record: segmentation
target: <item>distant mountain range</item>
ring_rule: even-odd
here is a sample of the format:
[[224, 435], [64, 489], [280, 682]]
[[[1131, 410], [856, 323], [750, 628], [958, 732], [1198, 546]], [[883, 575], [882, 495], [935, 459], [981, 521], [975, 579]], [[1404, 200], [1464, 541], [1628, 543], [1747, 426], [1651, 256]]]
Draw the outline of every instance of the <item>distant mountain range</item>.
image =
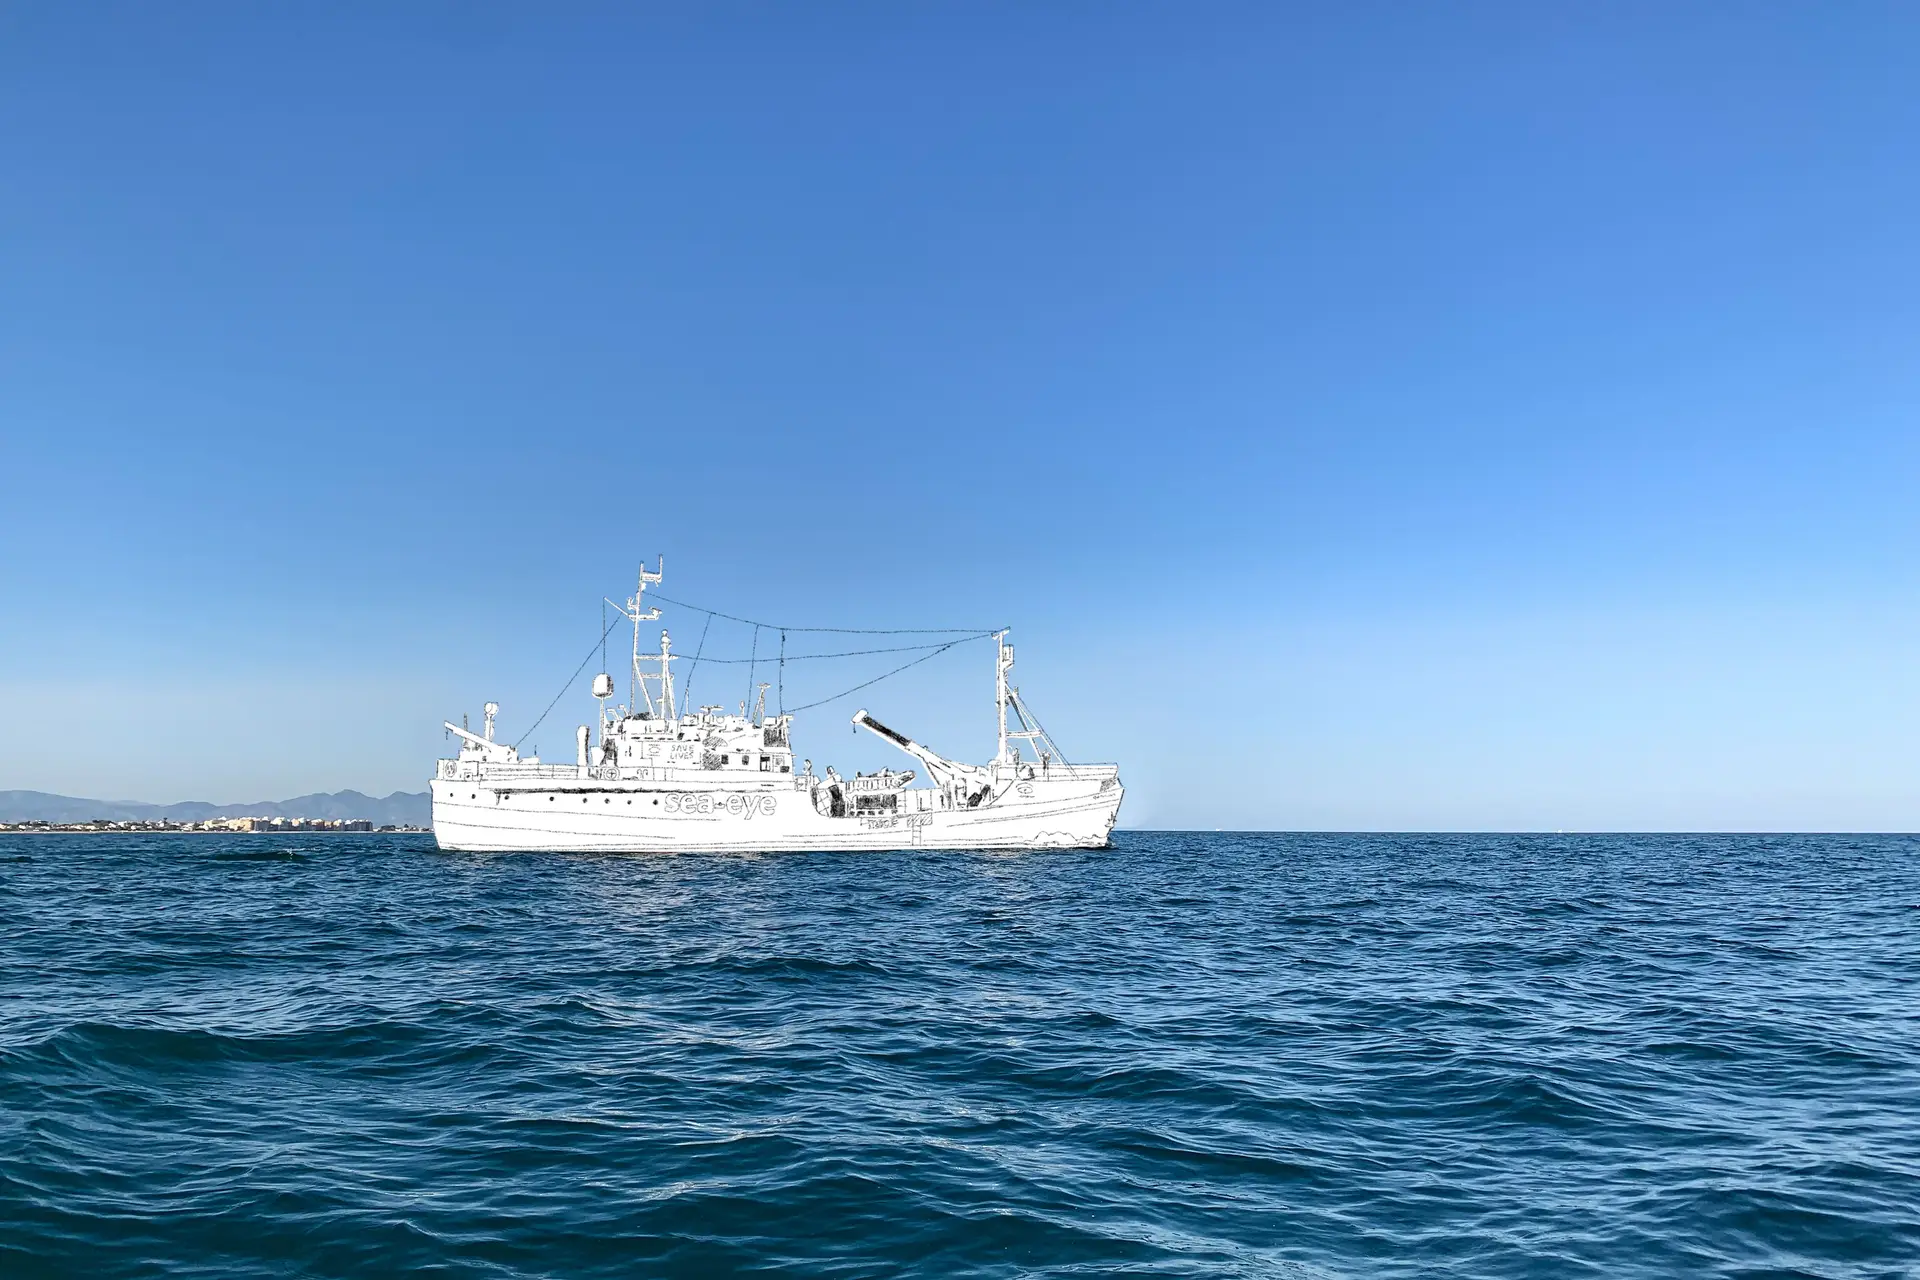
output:
[[25, 790], [0, 791], [0, 822], [45, 821], [55, 823], [85, 822], [94, 819], [200, 821], [208, 819], [251, 816], [296, 818], [365, 819], [376, 825], [429, 826], [431, 809], [428, 793], [395, 792], [380, 799], [351, 790], [305, 795], [286, 800], [220, 805], [203, 802], [185, 802], [163, 805], [138, 802], [85, 799]]

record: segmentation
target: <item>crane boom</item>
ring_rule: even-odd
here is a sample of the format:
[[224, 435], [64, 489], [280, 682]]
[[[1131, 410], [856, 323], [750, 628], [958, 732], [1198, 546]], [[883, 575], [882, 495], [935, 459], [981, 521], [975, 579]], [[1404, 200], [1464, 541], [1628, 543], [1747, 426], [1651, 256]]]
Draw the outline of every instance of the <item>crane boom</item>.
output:
[[963, 795], [991, 788], [991, 773], [986, 767], [965, 764], [947, 759], [874, 719], [862, 708], [852, 718], [852, 724], [868, 729], [924, 763], [930, 775], [937, 784]]
[[503, 743], [498, 743], [474, 733], [460, 726], [455, 726], [449, 721], [443, 721], [443, 725], [446, 730], [458, 736], [488, 759], [498, 762], [516, 762], [518, 758], [516, 749]]

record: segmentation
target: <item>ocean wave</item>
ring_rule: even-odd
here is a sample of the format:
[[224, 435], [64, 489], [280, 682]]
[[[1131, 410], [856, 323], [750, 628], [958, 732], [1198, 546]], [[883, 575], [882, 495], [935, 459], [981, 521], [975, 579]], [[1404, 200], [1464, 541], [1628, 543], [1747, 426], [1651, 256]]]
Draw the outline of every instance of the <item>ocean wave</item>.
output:
[[1920, 1270], [1920, 937], [1920, 845], [1908, 838], [1121, 835], [1115, 850], [1020, 857], [918, 854], [763, 858], [447, 857], [408, 837], [231, 850], [216, 837], [0, 845], [9, 926], [0, 940], [0, 1272], [12, 1275], [881, 1276], [1897, 1276]]

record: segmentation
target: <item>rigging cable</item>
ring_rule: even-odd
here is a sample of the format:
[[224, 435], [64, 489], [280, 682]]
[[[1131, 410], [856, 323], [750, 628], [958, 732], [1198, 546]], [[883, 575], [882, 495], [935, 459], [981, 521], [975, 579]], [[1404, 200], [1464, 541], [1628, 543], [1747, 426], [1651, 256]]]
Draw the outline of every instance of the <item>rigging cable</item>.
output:
[[[810, 660], [836, 659], [857, 656], [921, 651], [940, 648], [948, 644], [989, 637], [997, 633], [993, 631], [983, 631], [974, 634], [961, 636], [953, 641], [937, 641], [916, 645], [894, 646], [862, 650], [786, 655], [782, 661], [796, 662]], [[740, 665], [755, 662], [756, 658], [714, 658], [703, 661], [713, 664]]]
[[524, 741], [543, 721], [564, 694], [590, 662], [596, 649], [602, 646], [613, 625], [609, 624], [592, 646], [583, 660], [532, 725], [520, 735], [513, 745], [516, 752], [520, 742]]
[[961, 628], [875, 629], [828, 627], [808, 627], [788, 626], [729, 614], [687, 602], [677, 601], [655, 590], [652, 598], [667, 604], [690, 609], [744, 624], [771, 629], [798, 632], [877, 635], [950, 634], [968, 632], [975, 629]]
[[942, 644], [931, 652], [910, 661], [890, 671], [828, 697], [791, 709], [795, 713], [823, 705], [868, 687], [932, 658], [958, 645], [982, 638], [993, 633], [983, 633], [982, 635], [967, 637]]
[[1061, 763], [1069, 765], [1073, 763], [1058, 746], [1036, 714], [1024, 704], [1016, 689], [1012, 695], [1012, 699], [1023, 720], [1031, 719], [1033, 725], [1039, 729], [1042, 736], [1052, 749]]
[[[707, 617], [682, 696], [683, 700], [690, 701], [692, 679], [702, 656], [713, 617], [720, 617], [755, 627], [752, 655], [749, 659], [706, 659], [711, 663], [757, 665], [757, 642], [760, 628], [772, 628], [781, 632], [780, 713], [789, 714], [784, 705], [784, 666], [786, 662], [931, 650], [891, 670], [831, 696], [790, 709], [795, 713], [824, 705], [899, 674], [956, 646], [997, 634], [994, 630], [969, 631], [959, 628], [877, 629], [818, 627], [782, 627], [671, 599], [656, 591], [653, 596], [664, 603], [703, 612]], [[784, 651], [787, 631], [863, 635], [950, 635], [961, 632], [956, 639], [917, 645], [895, 646], [864, 650], [787, 656]], [[540, 725], [592, 659], [595, 647], [600, 649], [605, 667], [605, 642], [614, 624], [608, 623], [583, 660], [532, 725], [514, 743], [515, 750]], [[750, 668], [748, 687], [751, 696], [754, 673]]]
[[751, 706], [753, 694], [753, 685], [757, 667], [757, 651], [758, 637], [761, 629], [760, 624], [755, 624], [752, 641], [752, 656], [749, 661], [750, 668], [747, 686], [747, 701], [742, 707]]
[[712, 619], [710, 614], [703, 628], [699, 643], [681, 695], [682, 711], [691, 703], [691, 682], [700, 660], [704, 649], [704, 645]]

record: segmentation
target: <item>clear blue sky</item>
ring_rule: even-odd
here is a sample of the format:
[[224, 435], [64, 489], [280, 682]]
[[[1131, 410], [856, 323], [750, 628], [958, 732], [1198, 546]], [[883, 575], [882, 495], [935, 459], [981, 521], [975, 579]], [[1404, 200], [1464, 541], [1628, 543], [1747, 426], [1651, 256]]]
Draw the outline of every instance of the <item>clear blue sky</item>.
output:
[[[0, 785], [115, 798], [249, 800], [319, 789], [420, 790], [443, 743], [437, 723], [496, 697], [514, 737], [573, 670], [640, 555], [666, 552], [672, 595], [780, 623], [876, 626], [1014, 625], [1021, 685], [1072, 756], [1123, 762], [1129, 824], [1215, 828], [1920, 828], [1920, 11], [1909, 5], [1034, 5], [486, 6], [37, 5], [0, 12]], [[800, 750], [848, 770], [891, 757], [845, 724], [857, 704], [955, 754], [990, 750], [990, 658], [956, 650], [800, 724]], [[554, 757], [592, 707], [582, 686], [533, 737]], [[790, 678], [792, 702], [884, 667]], [[708, 653], [745, 654], [750, 636], [715, 628]], [[699, 616], [667, 619], [690, 649]]]

